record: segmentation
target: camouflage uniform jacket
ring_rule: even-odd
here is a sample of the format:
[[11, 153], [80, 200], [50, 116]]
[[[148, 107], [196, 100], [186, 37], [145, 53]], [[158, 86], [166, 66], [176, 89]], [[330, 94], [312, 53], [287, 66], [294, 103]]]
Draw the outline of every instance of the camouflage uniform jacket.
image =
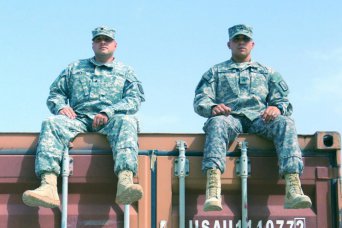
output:
[[253, 120], [260, 116], [260, 113], [265, 110], [267, 106], [277, 106], [280, 110], [282, 115], [289, 116], [292, 112], [292, 106], [288, 99], [288, 94], [289, 90], [287, 85], [279, 73], [275, 72], [269, 68], [262, 65], [257, 62], [236, 63], [232, 60], [228, 60], [214, 66], [204, 74], [195, 91], [194, 106], [195, 112], [204, 117], [211, 118], [211, 111], [213, 106], [223, 103], [232, 109], [232, 115], [245, 116], [249, 119]]
[[137, 112], [142, 101], [144, 101], [144, 93], [141, 84], [137, 79], [133, 71], [130, 67], [126, 66], [120, 62], [115, 61], [105, 64], [97, 63], [94, 58], [77, 61], [69, 65], [59, 76], [53, 83], [50, 88], [50, 94], [47, 100], [47, 106], [53, 114], [57, 114], [64, 107], [68, 105], [73, 108], [78, 117], [87, 117], [92, 119], [97, 114], [101, 112], [106, 113], [109, 118], [112, 118], [114, 114], [118, 113], [123, 114], [133, 114]]

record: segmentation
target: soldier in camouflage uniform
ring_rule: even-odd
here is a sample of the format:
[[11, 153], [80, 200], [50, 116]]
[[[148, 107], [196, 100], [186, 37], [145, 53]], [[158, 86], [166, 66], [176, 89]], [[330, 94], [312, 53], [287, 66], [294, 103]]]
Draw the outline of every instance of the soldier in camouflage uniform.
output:
[[228, 48], [231, 49], [232, 57], [227, 61], [215, 65], [204, 74], [195, 91], [194, 106], [195, 112], [204, 117], [208, 118], [204, 126], [206, 137], [202, 167], [203, 172], [207, 174], [206, 201], [204, 207], [204, 211], [222, 210], [221, 199], [221, 188], [220, 175], [225, 171], [227, 147], [230, 141], [234, 140], [239, 133], [252, 133], [260, 135], [273, 141], [275, 146], [278, 157], [279, 173], [281, 177], [285, 177], [286, 185], [285, 208], [304, 208], [311, 207], [311, 201], [309, 197], [303, 194], [299, 178], [303, 171], [303, 163], [294, 122], [290, 116], [292, 112], [292, 106], [288, 99], [289, 88], [279, 73], [257, 62], [251, 61], [251, 51], [255, 45], [252, 39], [252, 28], [242, 24], [231, 27], [228, 31], [229, 35]]
[[95, 56], [91, 58], [77, 61], [69, 65], [50, 86], [50, 94], [47, 100], [47, 106], [54, 115], [43, 122], [36, 155], [35, 172], [41, 179], [41, 186], [35, 190], [29, 190], [23, 193], [23, 202], [29, 206], [58, 207], [60, 203], [57, 190], [57, 177], [61, 171], [61, 163], [63, 151], [68, 150], [69, 142], [74, 139], [77, 134], [84, 132], [97, 132], [106, 135], [111, 146], [115, 163], [114, 172], [119, 178], [117, 189], [116, 202], [122, 204], [130, 204], [140, 199], [143, 193], [141, 186], [133, 183], [133, 176], [137, 171], [138, 159], [138, 146], [137, 142], [138, 122], [134, 115], [138, 110], [142, 101], [144, 101], [144, 94], [141, 84], [137, 79], [131, 67], [126, 66], [114, 58], [114, 54], [117, 44], [115, 40], [115, 30], [105, 27], [99, 27], [92, 31], [92, 46]]

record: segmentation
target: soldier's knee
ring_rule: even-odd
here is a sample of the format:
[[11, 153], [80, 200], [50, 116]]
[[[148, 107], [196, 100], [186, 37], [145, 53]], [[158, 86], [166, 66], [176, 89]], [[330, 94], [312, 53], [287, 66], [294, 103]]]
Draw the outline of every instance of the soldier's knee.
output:
[[45, 119], [42, 123], [44, 125], [49, 125], [57, 122], [61, 119], [61, 115], [54, 115], [56, 116], [51, 116]]
[[226, 121], [225, 120], [226, 117], [222, 115], [218, 115], [220, 116], [215, 116], [210, 118], [209, 120], [209, 124], [218, 125], [218, 124], [222, 124]]
[[51, 116], [46, 119], [42, 122], [42, 126], [43, 128], [48, 127], [63, 126], [66, 122], [68, 117], [67, 117], [63, 115], [53, 115], [55, 116]]
[[114, 115], [113, 119], [117, 121], [132, 122], [137, 122], [137, 121], [136, 117], [132, 115], [118, 114], [116, 115]]
[[227, 121], [224, 119], [228, 117], [226, 117], [222, 115], [217, 116], [211, 117], [210, 120], [209, 118], [205, 125], [205, 129], [211, 128], [212, 130], [212, 128], [217, 129], [225, 128], [229, 127], [227, 125]]
[[129, 125], [137, 127], [138, 125], [138, 121], [136, 117], [132, 115], [118, 114], [119, 115], [114, 115], [113, 119], [112, 120], [113, 122], [118, 124], [121, 125]]
[[276, 119], [276, 123], [277, 122], [280, 124], [288, 126], [293, 126], [294, 124], [294, 122], [292, 118], [285, 116], [280, 115], [280, 117], [279, 115]]

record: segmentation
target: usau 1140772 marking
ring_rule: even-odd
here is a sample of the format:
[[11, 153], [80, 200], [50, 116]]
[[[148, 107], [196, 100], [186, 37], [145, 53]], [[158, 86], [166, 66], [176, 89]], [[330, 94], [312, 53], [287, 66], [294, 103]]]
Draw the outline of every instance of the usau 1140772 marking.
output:
[[[264, 221], [264, 220], [255, 221], [249, 220], [248, 223], [248, 228], [256, 227], [257, 228], [306, 228], [306, 225], [305, 218], [295, 218], [293, 219], [289, 219], [285, 220], [281, 219], [273, 220], [268, 220]], [[189, 228], [242, 228], [241, 224], [241, 220], [237, 221], [235, 224], [233, 220], [216, 220], [212, 221], [206, 220], [189, 220]]]

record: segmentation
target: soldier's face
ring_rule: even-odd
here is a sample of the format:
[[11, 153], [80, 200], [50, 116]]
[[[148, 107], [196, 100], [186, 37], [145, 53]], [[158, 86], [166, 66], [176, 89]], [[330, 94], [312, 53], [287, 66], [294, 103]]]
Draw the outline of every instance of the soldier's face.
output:
[[228, 47], [231, 49], [233, 58], [244, 61], [244, 60], [249, 61], [250, 57], [251, 50], [253, 49], [254, 45], [254, 44], [253, 40], [246, 36], [242, 35], [238, 35], [234, 37], [228, 42]]
[[95, 54], [96, 55], [107, 55], [105, 56], [113, 55], [113, 54], [115, 51], [117, 45], [116, 41], [108, 37], [104, 36], [98, 36], [93, 40], [92, 47]]

